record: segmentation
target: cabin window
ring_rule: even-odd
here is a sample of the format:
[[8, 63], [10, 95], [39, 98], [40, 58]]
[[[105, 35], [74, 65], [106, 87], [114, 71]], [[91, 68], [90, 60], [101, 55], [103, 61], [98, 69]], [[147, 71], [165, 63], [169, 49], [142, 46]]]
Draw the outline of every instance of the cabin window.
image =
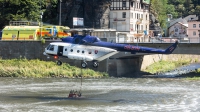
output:
[[98, 50], [95, 50], [94, 53], [97, 54], [98, 52]]
[[73, 49], [69, 50], [72, 52], [73, 52]]
[[67, 48], [64, 50], [67, 51]]
[[91, 50], [90, 52], [89, 50], [88, 54], [92, 54]]
[[84, 51], [81, 52], [84, 53]]
[[81, 51], [77, 50], [77, 54], [78, 53]]

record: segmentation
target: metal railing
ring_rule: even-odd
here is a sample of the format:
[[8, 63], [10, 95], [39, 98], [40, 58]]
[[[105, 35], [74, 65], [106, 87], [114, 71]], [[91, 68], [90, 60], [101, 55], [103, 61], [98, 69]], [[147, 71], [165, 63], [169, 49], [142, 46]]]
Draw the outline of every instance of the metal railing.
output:
[[151, 38], [147, 38], [149, 39], [145, 38], [144, 39], [140, 39], [130, 40], [132, 41], [127, 40], [127, 38], [122, 39], [122, 41], [116, 40], [116, 43], [173, 43], [177, 41], [180, 43], [200, 43], [200, 37], [193, 37], [179, 38], [162, 37], [155, 37]]

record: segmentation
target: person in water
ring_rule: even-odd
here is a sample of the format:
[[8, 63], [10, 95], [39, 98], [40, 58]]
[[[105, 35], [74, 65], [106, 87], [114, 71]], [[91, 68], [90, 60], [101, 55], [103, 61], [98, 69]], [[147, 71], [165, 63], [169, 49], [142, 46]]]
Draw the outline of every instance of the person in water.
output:
[[71, 90], [68, 96], [70, 98], [82, 97], [81, 96], [81, 92], [79, 90], [79, 94], [76, 90], [74, 93], [74, 90]]

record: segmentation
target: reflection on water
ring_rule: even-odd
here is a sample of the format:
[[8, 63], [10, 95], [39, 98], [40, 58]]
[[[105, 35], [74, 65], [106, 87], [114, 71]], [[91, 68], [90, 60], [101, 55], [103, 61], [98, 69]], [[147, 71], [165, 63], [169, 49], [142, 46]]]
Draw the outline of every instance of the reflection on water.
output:
[[[190, 81], [185, 79], [155, 78], [140, 78], [136, 79], [132, 78], [120, 78], [98, 79], [84, 79], [82, 87], [80, 85], [80, 79], [55, 78], [35, 79], [8, 78], [7, 78], [0, 78], [0, 112], [15, 111], [23, 112], [32, 111], [43, 111], [41, 112], [50, 111], [62, 111], [75, 112], [92, 111], [96, 112], [109, 111], [147, 111], [151, 112], [158, 111], [176, 111], [178, 112], [182, 111], [186, 111], [195, 112], [200, 111], [200, 97], [199, 99], [200, 93], [199, 91], [200, 87], [200, 81]], [[70, 90], [79, 90], [82, 89], [83, 97], [79, 99], [71, 99], [67, 98], [68, 94]]]

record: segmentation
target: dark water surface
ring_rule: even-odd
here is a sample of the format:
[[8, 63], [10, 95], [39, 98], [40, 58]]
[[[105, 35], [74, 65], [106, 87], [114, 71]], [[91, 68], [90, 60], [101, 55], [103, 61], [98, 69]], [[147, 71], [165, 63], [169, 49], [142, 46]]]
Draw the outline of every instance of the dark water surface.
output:
[[141, 112], [145, 111], [152, 112], [163, 112], [167, 111], [176, 112], [196, 112], [200, 111], [200, 81], [193, 81], [181, 78], [137, 78], [139, 79], [131, 78], [120, 78], [98, 79], [83, 79], [82, 89], [82, 93], [83, 97], [79, 99], [69, 99], [67, 98], [69, 91], [73, 89], [78, 90], [81, 88], [80, 79], [54, 78], [37, 79], [25, 78], [0, 78], [0, 112], [66, 112], [106, 112], [104, 111], [113, 112]]

